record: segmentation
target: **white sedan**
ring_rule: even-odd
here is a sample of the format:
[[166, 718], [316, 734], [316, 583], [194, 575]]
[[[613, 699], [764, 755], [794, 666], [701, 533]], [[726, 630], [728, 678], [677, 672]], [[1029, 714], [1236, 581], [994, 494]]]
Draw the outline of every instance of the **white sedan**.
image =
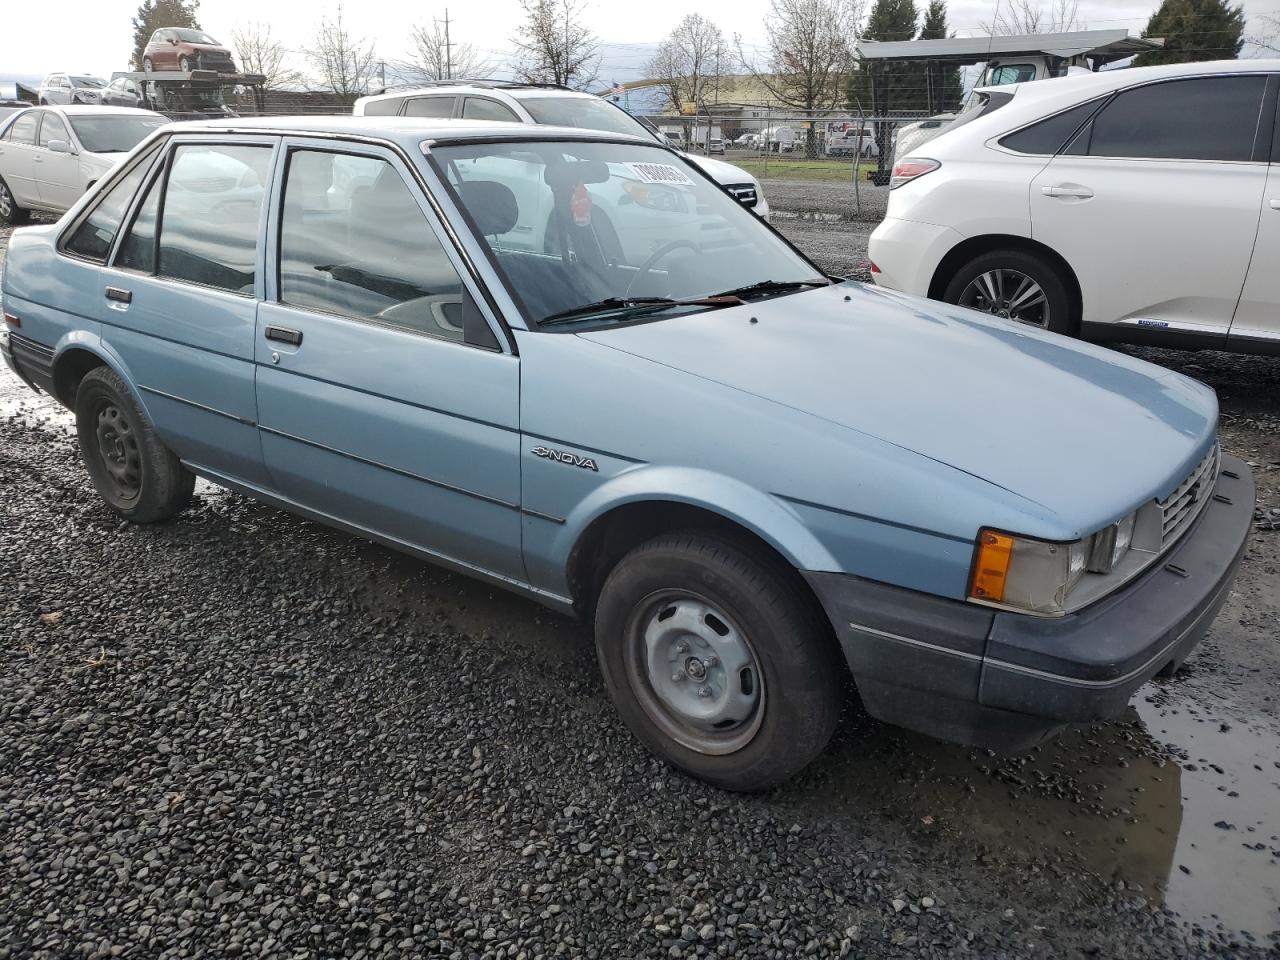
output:
[[26, 109], [0, 120], [0, 224], [24, 223], [31, 210], [60, 214], [73, 206], [80, 196], [151, 132], [168, 121], [161, 114], [139, 109], [75, 106], [49, 106]]
[[896, 161], [886, 219], [871, 236], [869, 251], [874, 281], [889, 288], [955, 303], [1088, 339], [1280, 354], [1280, 124], [1277, 119], [1280, 60], [1244, 60], [1127, 69], [985, 89], [946, 132]]

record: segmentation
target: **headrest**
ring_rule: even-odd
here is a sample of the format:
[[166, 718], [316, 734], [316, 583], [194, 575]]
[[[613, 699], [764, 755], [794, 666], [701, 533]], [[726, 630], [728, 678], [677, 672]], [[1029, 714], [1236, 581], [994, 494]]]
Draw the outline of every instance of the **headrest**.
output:
[[555, 193], [572, 190], [577, 184], [604, 183], [610, 179], [610, 173], [607, 163], [597, 160], [587, 160], [583, 161], [563, 161], [555, 163], [548, 163], [544, 171], [544, 181]]
[[518, 205], [513, 191], [504, 184], [494, 181], [462, 181], [459, 186], [459, 193], [465, 207], [477, 224], [483, 236], [506, 234], [516, 227], [519, 216]]

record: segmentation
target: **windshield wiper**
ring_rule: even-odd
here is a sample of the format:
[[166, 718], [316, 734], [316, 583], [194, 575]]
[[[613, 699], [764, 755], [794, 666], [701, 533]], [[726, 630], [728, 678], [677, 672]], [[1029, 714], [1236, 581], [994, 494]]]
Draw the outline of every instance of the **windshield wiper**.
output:
[[585, 304], [552, 314], [538, 321], [539, 326], [551, 326], [561, 323], [585, 319], [597, 314], [608, 313], [619, 313], [629, 316], [673, 307], [692, 306], [721, 307], [741, 304], [742, 300], [734, 294], [719, 294], [712, 296], [684, 299], [661, 297], [612, 297], [591, 303]]
[[781, 292], [808, 287], [817, 287], [831, 285], [832, 281], [826, 278], [816, 278], [810, 280], [794, 281], [765, 280], [713, 295], [717, 297], [734, 297], [741, 298], [751, 294]]

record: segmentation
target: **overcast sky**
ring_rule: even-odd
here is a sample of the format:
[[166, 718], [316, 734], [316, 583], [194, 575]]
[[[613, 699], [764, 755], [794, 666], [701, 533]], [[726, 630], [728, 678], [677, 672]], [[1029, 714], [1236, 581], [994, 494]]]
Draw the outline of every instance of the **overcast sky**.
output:
[[[131, 20], [137, 0], [0, 0], [5, 9], [0, 18], [0, 75], [39, 74], [54, 71], [88, 72], [106, 76], [125, 67], [131, 52]], [[659, 40], [692, 8], [688, 0], [645, 0], [644, 4], [619, 3], [614, 0], [587, 0], [586, 19], [604, 45], [605, 68], [639, 71], [652, 53], [645, 46]], [[255, 19], [270, 24], [275, 35], [292, 50], [305, 48], [319, 18], [336, 10], [337, 0], [202, 0], [198, 13], [203, 27], [225, 43], [238, 24]], [[409, 25], [444, 16], [445, 2], [390, 3], [348, 0], [343, 9], [351, 32], [372, 41], [380, 57], [393, 61], [404, 56]], [[471, 0], [450, 4], [454, 39], [479, 47], [498, 64], [511, 55], [510, 35], [519, 17], [519, 0]], [[749, 46], [763, 40], [762, 22], [770, 0], [701, 0], [696, 9], [719, 24], [729, 38], [739, 33]], [[1158, 1], [1079, 0], [1081, 28], [1126, 28], [1138, 33]], [[990, 20], [996, 0], [949, 0], [949, 21], [961, 35], [979, 32], [981, 22]], [[1280, 0], [1244, 0], [1248, 15], [1280, 13]]]

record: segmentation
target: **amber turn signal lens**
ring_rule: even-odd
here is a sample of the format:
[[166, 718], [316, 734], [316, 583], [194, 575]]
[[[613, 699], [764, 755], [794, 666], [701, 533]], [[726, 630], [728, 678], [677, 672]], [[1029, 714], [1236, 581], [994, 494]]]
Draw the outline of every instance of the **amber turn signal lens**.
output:
[[971, 598], [998, 602], [1003, 601], [1014, 542], [1012, 537], [984, 529], [978, 537], [978, 547], [970, 591]]

